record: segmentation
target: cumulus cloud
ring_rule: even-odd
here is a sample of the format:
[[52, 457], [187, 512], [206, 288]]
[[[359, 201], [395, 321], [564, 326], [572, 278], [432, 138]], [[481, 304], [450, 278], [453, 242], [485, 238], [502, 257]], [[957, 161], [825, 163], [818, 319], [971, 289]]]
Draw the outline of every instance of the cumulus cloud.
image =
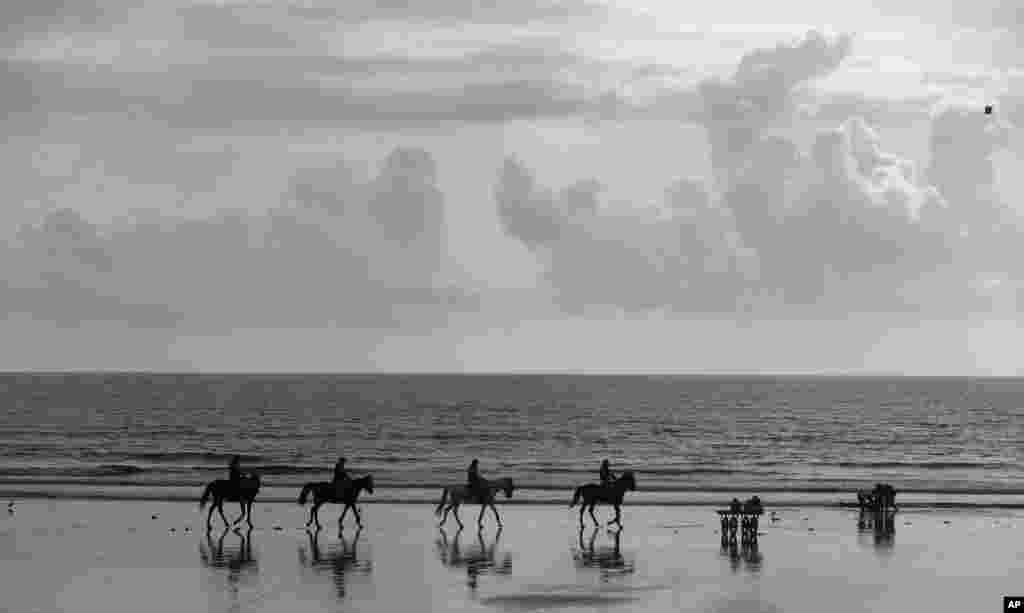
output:
[[141, 220], [129, 227], [102, 228], [71, 209], [52, 210], [38, 223], [23, 227], [16, 240], [5, 245], [6, 309], [57, 322], [116, 320], [142, 327], [184, 325], [196, 328], [317, 326], [332, 322], [340, 326], [391, 325], [412, 306], [435, 318], [467, 304], [467, 294], [444, 286], [441, 261], [444, 245], [444, 202], [437, 185], [436, 162], [427, 151], [399, 147], [389, 154], [374, 177], [362, 178], [345, 167], [297, 175], [280, 205], [263, 214], [250, 211], [225, 211], [211, 217], [195, 219], [162, 216]]
[[773, 48], [755, 50], [742, 58], [731, 80], [709, 79], [697, 86], [704, 108], [701, 123], [707, 128], [715, 179], [720, 192], [729, 189], [735, 179], [733, 172], [744, 167], [748, 149], [757, 143], [765, 129], [788, 124], [797, 111], [795, 96], [800, 86], [833, 72], [849, 53], [852, 45], [851, 37], [843, 34], [831, 40], [813, 30], [800, 43], [793, 45], [781, 44]]
[[507, 161], [494, 194], [504, 230], [533, 249], [546, 262], [548, 278], [569, 304], [612, 304], [636, 310], [701, 308], [699, 297], [712, 297], [717, 308], [798, 309], [809, 307], [829, 312], [926, 310], [954, 314], [984, 306], [986, 297], [978, 292], [980, 278], [994, 270], [1005, 271], [1015, 267], [992, 257], [995, 250], [964, 238], [994, 225], [989, 210], [1003, 211], [1001, 237], [1020, 236], [1005, 207], [999, 208], [993, 193], [992, 153], [1006, 145], [1007, 128], [975, 110], [947, 110], [935, 115], [931, 140], [931, 167], [924, 173], [916, 161], [888, 150], [879, 131], [856, 112], [864, 105], [850, 105], [845, 117], [823, 128], [824, 119], [802, 109], [803, 89], [839, 68], [852, 47], [850, 36], [827, 37], [812, 31], [802, 41], [747, 53], [730, 79], [707, 79], [694, 89], [704, 111], [696, 116], [707, 132], [713, 176], [712, 188], [687, 180], [673, 187], [660, 205], [646, 208], [624, 203], [601, 203], [598, 183], [572, 186], [558, 193], [539, 185], [519, 161]]
[[631, 310], [669, 309], [690, 310], [731, 308], [737, 296], [736, 281], [750, 264], [738, 240], [729, 214], [713, 204], [701, 184], [682, 179], [667, 190], [662, 202], [642, 209], [624, 202], [600, 203], [601, 185], [595, 178], [575, 182], [558, 192], [538, 187], [531, 171], [516, 159], [507, 159], [495, 191], [499, 217], [507, 233], [523, 241], [547, 263], [546, 277], [556, 291], [561, 306], [578, 313], [589, 307], [619, 307]]

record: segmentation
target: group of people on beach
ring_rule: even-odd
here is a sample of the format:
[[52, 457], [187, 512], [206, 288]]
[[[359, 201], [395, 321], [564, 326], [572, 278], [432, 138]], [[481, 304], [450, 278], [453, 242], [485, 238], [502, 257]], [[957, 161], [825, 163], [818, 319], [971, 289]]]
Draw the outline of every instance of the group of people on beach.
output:
[[[482, 494], [484, 480], [479, 475], [479, 460], [474, 457], [467, 470], [467, 486], [469, 490], [477, 494]], [[337, 487], [343, 485], [351, 480], [345, 468], [346, 458], [341, 456], [334, 465], [333, 482]], [[232, 459], [228, 468], [230, 481], [237, 485], [243, 476], [240, 456], [236, 455]], [[615, 474], [611, 471], [609, 460], [604, 458], [600, 467], [599, 474], [601, 485], [610, 485], [615, 479]]]

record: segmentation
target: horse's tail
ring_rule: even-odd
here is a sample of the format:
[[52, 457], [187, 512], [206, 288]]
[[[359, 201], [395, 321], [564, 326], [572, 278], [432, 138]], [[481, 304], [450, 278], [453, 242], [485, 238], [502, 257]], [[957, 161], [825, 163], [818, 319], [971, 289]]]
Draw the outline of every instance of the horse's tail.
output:
[[214, 485], [213, 481], [206, 486], [200, 500], [200, 504], [199, 508], [202, 510], [210, 497], [213, 493]]
[[299, 505], [305, 505], [307, 501], [309, 492], [313, 490], [316, 484], [312, 483], [306, 483], [303, 487], [300, 493], [299, 497], [297, 501]]
[[580, 498], [583, 490], [583, 486], [578, 486], [575, 491], [571, 502], [568, 508], [573, 508]]
[[435, 512], [435, 516], [440, 516], [448, 499], [449, 493], [447, 486], [442, 491], [442, 496], [440, 501], [436, 507]]

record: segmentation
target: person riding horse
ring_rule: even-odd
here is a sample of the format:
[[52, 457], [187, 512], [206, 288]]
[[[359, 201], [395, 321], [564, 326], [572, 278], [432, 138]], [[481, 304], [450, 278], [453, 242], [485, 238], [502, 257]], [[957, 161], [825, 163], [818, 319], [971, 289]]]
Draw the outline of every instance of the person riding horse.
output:
[[599, 475], [601, 485], [604, 486], [611, 485], [615, 480], [615, 476], [610, 469], [609, 459], [604, 459], [600, 467]]
[[228, 469], [229, 471], [229, 476], [228, 480], [234, 485], [237, 486], [243, 476], [243, 474], [240, 468], [240, 455], [235, 455], [230, 462]]
[[486, 492], [484, 490], [484, 480], [480, 477], [479, 472], [478, 459], [473, 458], [467, 470], [467, 484], [470, 491], [480, 500], [484, 500]]
[[340, 457], [335, 464], [332, 483], [333, 483], [337, 489], [339, 486], [343, 487], [349, 483], [351, 479], [345, 468], [346, 458]]

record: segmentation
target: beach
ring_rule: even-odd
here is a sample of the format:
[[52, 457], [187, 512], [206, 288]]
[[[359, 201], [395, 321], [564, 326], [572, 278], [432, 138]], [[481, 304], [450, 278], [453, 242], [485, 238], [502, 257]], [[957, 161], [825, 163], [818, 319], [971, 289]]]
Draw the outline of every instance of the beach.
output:
[[[588, 524], [580, 535], [576, 511], [553, 505], [499, 506], [505, 528], [498, 532], [489, 513], [482, 534], [474, 526], [478, 506], [462, 509], [463, 531], [452, 520], [439, 531], [432, 506], [417, 504], [362, 504], [365, 527], [357, 531], [350, 515], [340, 539], [336, 523], [340, 507], [328, 506], [321, 510], [322, 530], [314, 534], [304, 529], [309, 507], [256, 501], [253, 530], [225, 531], [217, 517], [208, 536], [203, 513], [195, 503], [128, 500], [19, 500], [0, 519], [0, 589], [6, 612], [219, 611], [548, 611], [552, 610], [770, 612], [855, 611], [995, 611], [1003, 596], [1019, 593], [1024, 582], [1024, 554], [1019, 545], [1024, 512], [1011, 509], [916, 509], [897, 512], [891, 536], [859, 524], [856, 510], [807, 507], [771, 507], [779, 521], [763, 520], [757, 550], [722, 547], [713, 509], [705, 506], [623, 506], [624, 529], [618, 536]], [[598, 519], [610, 519], [610, 509], [599, 507]], [[229, 520], [238, 515], [237, 505], [226, 506]]]

